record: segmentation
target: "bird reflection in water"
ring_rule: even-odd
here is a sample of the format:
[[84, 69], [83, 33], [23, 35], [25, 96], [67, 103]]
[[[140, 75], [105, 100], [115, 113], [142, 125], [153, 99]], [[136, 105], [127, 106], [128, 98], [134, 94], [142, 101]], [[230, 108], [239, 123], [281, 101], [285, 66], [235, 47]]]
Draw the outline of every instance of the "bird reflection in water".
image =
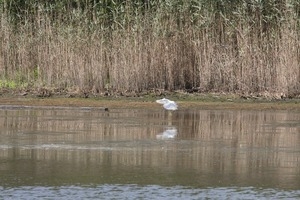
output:
[[163, 140], [168, 139], [172, 139], [176, 138], [177, 134], [177, 129], [174, 127], [168, 127], [168, 129], [161, 133], [157, 135], [156, 134], [156, 139], [161, 139]]

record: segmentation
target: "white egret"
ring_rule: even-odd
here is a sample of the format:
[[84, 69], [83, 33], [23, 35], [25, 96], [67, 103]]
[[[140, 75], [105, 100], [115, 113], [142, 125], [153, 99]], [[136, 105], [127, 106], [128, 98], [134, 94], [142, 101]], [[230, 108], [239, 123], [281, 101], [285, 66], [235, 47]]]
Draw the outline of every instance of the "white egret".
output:
[[163, 107], [167, 110], [177, 110], [178, 108], [177, 104], [175, 102], [165, 98], [161, 99], [155, 101], [158, 102], [156, 103], [163, 104]]

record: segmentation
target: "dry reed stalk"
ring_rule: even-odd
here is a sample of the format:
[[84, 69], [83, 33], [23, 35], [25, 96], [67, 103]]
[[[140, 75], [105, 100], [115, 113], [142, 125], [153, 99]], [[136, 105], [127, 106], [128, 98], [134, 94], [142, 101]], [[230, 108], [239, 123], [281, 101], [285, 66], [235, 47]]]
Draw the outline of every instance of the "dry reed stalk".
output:
[[[134, 10], [130, 4], [124, 4], [126, 12], [114, 15], [112, 26], [106, 29], [101, 26], [103, 22], [94, 15], [93, 20], [96, 25], [91, 25], [89, 16], [79, 10], [67, 14], [66, 18], [58, 14], [58, 21], [51, 20], [51, 13], [42, 13], [42, 7], [16, 28], [10, 23], [7, 12], [1, 15], [0, 45], [1, 43], [0, 62], [1, 79], [11, 80], [21, 83], [27, 83], [32, 87], [51, 87], [64, 89], [75, 88], [79, 90], [99, 92], [107, 90], [115, 92], [138, 92], [156, 89], [171, 91], [175, 90], [242, 93], [258, 93], [265, 92], [299, 95], [300, 72], [299, 67], [300, 56], [299, 49], [299, 19], [293, 15], [294, 11], [286, 9], [285, 21], [279, 26], [265, 23], [263, 13], [258, 4], [253, 4], [249, 12], [245, 7], [239, 7], [238, 14], [233, 14], [225, 9], [224, 13], [209, 11], [209, 7], [201, 11], [202, 16], [194, 22], [189, 14], [187, 4], [183, 4], [174, 11], [172, 7], [160, 8], [153, 13], [149, 12], [144, 15], [135, 14], [133, 19], [131, 15]], [[247, 12], [251, 14], [247, 19]]]

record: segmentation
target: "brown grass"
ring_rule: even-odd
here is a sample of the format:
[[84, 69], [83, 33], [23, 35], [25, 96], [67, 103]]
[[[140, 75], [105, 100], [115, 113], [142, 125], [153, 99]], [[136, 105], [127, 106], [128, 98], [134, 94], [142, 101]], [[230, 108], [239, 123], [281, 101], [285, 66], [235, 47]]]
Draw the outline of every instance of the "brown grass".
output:
[[288, 7], [289, 1], [284, 1], [279, 10], [282, 21], [274, 17], [268, 21], [268, 16], [272, 17], [274, 13], [265, 14], [263, 9], [251, 1], [245, 8], [241, 5], [234, 10], [215, 12], [206, 7], [202, 10], [196, 10], [191, 14], [198, 14], [196, 20], [190, 13], [187, 6], [182, 5], [181, 10], [173, 11], [163, 7], [147, 14], [132, 14], [131, 5], [123, 4], [128, 10], [118, 18], [114, 18], [114, 23], [110, 26], [103, 28], [103, 24], [96, 16], [92, 24], [84, 14], [75, 9], [68, 13], [69, 21], [61, 17], [56, 20], [52, 19], [50, 14], [40, 7], [33, 15], [17, 23], [17, 29], [10, 21], [9, 12], [2, 12], [1, 17], [0, 44], [0, 80], [16, 82], [17, 87], [34, 88], [55, 88], [59, 90], [75, 91], [99, 94], [105, 93], [123, 93], [132, 92], [139, 93], [143, 91], [158, 90], [165, 90], [169, 91], [180, 90], [191, 92], [222, 92], [237, 93], [247, 95], [268, 93], [282, 97], [294, 97], [299, 96], [300, 82], [300, 57], [299, 18], [296, 7]]

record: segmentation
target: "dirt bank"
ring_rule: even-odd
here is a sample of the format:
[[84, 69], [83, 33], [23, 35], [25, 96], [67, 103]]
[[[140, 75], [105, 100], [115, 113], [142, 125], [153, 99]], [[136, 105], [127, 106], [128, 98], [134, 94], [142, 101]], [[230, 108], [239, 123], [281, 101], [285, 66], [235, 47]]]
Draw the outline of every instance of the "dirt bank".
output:
[[0, 105], [12, 105], [35, 106], [72, 106], [91, 107], [118, 108], [154, 108], [161, 109], [161, 106], [155, 103], [155, 100], [164, 97], [174, 100], [179, 104], [179, 109], [190, 109], [194, 108], [207, 109], [253, 109], [257, 110], [272, 109], [277, 110], [281, 109], [296, 110], [300, 110], [300, 99], [281, 99], [255, 98], [246, 98], [241, 96], [224, 94], [184, 94], [178, 93], [159, 95], [149, 95], [128, 97], [124, 96], [114, 96], [92, 97], [85, 98], [81, 97], [72, 97], [64, 95], [59, 95], [48, 97], [39, 97], [34, 95], [19, 93], [7, 93], [4, 95], [0, 95]]

